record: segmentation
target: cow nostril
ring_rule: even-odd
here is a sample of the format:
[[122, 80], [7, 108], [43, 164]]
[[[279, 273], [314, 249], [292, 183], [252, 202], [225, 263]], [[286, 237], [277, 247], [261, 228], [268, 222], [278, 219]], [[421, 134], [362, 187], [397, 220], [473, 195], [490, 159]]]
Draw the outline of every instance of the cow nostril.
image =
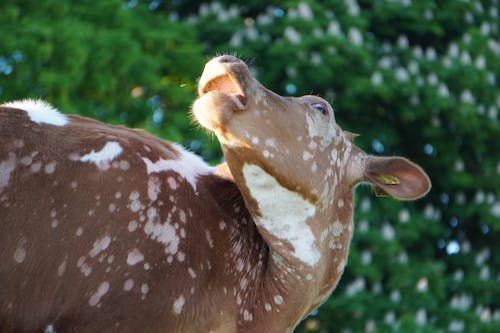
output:
[[222, 63], [234, 63], [239, 62], [239, 59], [236, 57], [229, 55], [219, 56], [219, 62]]

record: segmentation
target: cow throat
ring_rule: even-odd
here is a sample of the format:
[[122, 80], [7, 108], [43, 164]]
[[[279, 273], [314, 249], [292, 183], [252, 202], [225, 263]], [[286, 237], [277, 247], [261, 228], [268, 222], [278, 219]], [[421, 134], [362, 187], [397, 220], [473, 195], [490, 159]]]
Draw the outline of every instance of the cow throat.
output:
[[[278, 181], [271, 175], [258, 166], [253, 164], [244, 164], [242, 170], [245, 184], [249, 191], [250, 196], [254, 199], [258, 206], [259, 214], [255, 219], [257, 226], [263, 229], [272, 236], [281, 241], [288, 241], [293, 247], [291, 255], [306, 265], [313, 266], [319, 262], [321, 254], [317, 246], [317, 241], [312, 229], [307, 222], [309, 218], [315, 215], [316, 211], [316, 207], [308, 201], [303, 198], [299, 193], [292, 191], [280, 185]], [[268, 244], [273, 248], [272, 244]]]

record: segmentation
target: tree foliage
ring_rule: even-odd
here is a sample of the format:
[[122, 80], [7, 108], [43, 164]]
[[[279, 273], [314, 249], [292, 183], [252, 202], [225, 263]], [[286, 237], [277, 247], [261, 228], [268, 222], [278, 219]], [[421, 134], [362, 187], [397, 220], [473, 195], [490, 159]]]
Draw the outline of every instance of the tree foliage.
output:
[[217, 142], [194, 129], [186, 114], [195, 95], [196, 80], [206, 59], [218, 53], [235, 53], [249, 62], [264, 85], [284, 95], [320, 94], [333, 102], [338, 123], [345, 129], [363, 134], [356, 142], [369, 153], [405, 155], [423, 166], [432, 179], [433, 189], [427, 197], [414, 203], [375, 198], [368, 187], [358, 188], [355, 218], [357, 227], [346, 272], [338, 288], [326, 303], [303, 323], [299, 332], [500, 332], [500, 262], [498, 241], [500, 233], [500, 128], [498, 112], [500, 105], [500, 60], [499, 5], [497, 0], [444, 1], [380, 0], [285, 1], [280, 5], [254, 0], [239, 4], [225, 0], [203, 4], [188, 0], [166, 1], [126, 1], [116, 0], [71, 2], [6, 0], [0, 5], [0, 100], [5, 101], [28, 96], [48, 99], [65, 112], [82, 114], [110, 122], [145, 128], [165, 138], [183, 143], [213, 162], [220, 158]]

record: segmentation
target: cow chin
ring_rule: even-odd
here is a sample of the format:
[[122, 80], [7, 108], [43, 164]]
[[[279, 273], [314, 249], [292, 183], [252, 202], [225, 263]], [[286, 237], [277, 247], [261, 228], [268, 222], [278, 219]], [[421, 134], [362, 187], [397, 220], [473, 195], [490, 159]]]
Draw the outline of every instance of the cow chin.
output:
[[200, 125], [213, 132], [217, 133], [223, 130], [227, 123], [233, 116], [235, 111], [239, 109], [241, 104], [238, 99], [219, 91], [213, 91], [208, 93], [207, 93], [197, 99], [193, 105], [192, 112], [193, 115]]

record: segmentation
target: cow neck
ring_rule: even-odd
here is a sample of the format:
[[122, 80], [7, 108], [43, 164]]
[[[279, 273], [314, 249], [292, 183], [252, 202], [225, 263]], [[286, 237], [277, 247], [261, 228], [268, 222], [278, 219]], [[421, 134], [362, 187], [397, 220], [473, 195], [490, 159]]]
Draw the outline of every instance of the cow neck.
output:
[[[289, 325], [291, 331], [302, 317], [312, 310], [312, 306], [315, 302], [323, 277], [320, 278], [316, 271], [319, 265], [309, 266], [297, 260], [296, 256], [290, 251], [290, 244], [274, 237], [256, 223], [254, 218], [247, 208], [242, 193], [226, 165], [222, 164], [216, 168], [215, 176], [206, 185], [215, 201], [226, 223], [237, 232], [228, 234], [225, 260], [228, 267], [224, 270], [235, 274], [224, 278], [232, 280], [231, 284], [237, 286], [235, 294], [236, 305], [241, 317], [237, 325], [249, 327], [264, 325], [266, 330], [272, 330], [271, 326], [282, 327]], [[318, 217], [313, 216], [310, 222], [312, 226]], [[263, 321], [266, 317], [272, 318], [272, 321]]]

